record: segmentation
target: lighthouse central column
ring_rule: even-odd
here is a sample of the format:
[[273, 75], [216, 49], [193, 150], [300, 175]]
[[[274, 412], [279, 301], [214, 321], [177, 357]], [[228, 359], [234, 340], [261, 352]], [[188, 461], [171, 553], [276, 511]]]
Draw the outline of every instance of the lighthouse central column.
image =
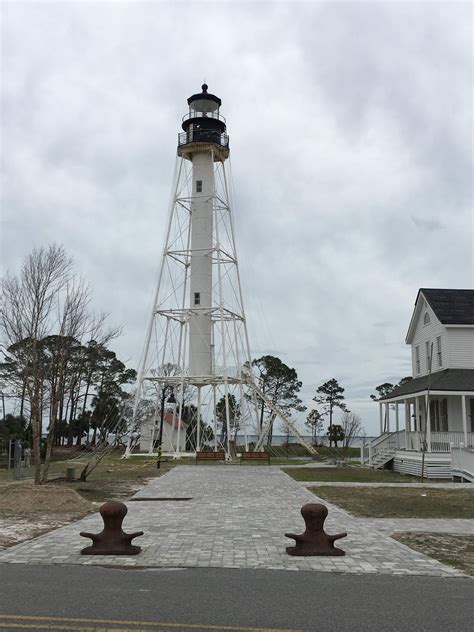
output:
[[190, 296], [189, 341], [190, 375], [212, 375], [212, 355], [211, 351], [212, 333], [211, 311], [212, 301], [212, 246], [213, 224], [214, 166], [212, 150], [203, 148], [203, 150], [192, 154], [193, 174], [193, 199], [191, 207], [191, 235]]

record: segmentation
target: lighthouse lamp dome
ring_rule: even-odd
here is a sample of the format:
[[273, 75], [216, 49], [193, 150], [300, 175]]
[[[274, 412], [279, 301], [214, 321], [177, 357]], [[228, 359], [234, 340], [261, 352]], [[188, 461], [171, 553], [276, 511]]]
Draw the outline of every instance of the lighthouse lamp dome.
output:
[[207, 92], [208, 88], [207, 84], [202, 84], [202, 92], [192, 95], [187, 101], [191, 111], [195, 113], [199, 113], [204, 116], [209, 115], [213, 116], [213, 113], [217, 113], [221, 104], [221, 98]]

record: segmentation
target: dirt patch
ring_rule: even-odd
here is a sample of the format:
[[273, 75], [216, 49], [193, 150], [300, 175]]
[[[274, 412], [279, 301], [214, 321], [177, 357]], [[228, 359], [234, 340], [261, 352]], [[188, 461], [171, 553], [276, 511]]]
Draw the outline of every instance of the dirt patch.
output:
[[74, 484], [68, 483], [63, 484], [73, 488], [80, 496], [88, 501], [100, 504], [107, 501], [112, 500], [124, 501], [131, 497], [147, 483], [150, 479], [142, 479], [138, 480], [108, 481], [93, 481], [79, 482]]
[[149, 479], [141, 479], [135, 480], [70, 482], [65, 479], [54, 480], [45, 485], [36, 486], [30, 481], [11, 482], [0, 485], [0, 549], [14, 545], [65, 525], [99, 509], [100, 505], [109, 500], [119, 500], [124, 501], [136, 493]]
[[335, 504], [356, 516], [379, 518], [460, 518], [469, 519], [474, 518], [474, 488], [466, 489], [408, 488], [379, 487], [375, 488], [361, 487], [316, 487], [310, 489], [314, 494]]
[[93, 510], [93, 506], [73, 489], [57, 485], [44, 485], [36, 486], [30, 482], [18, 482], [20, 483], [0, 486], [0, 510], [3, 515], [13, 514], [18, 515], [45, 514], [75, 514], [82, 515]]
[[19, 516], [11, 516], [0, 518], [0, 549], [18, 544], [26, 540], [30, 540], [39, 536], [47, 532], [70, 523], [75, 518], [64, 515], [62, 517], [42, 516], [35, 520], [31, 517]]
[[442, 533], [413, 533], [404, 532], [402, 533], [393, 533], [392, 537], [413, 549], [440, 561], [441, 562], [456, 567], [469, 575], [474, 576], [474, 535], [458, 535]]
[[[115, 454], [105, 458], [86, 482], [77, 481], [71, 482], [64, 478], [68, 467], [74, 467], [78, 473], [85, 463], [77, 460], [59, 461], [51, 464], [51, 481], [45, 485], [35, 486], [32, 481], [5, 481], [0, 484], [0, 548], [17, 544], [69, 523], [97, 510], [106, 500], [118, 500], [125, 501], [140, 489], [152, 478], [164, 474], [176, 464], [162, 462], [160, 470], [156, 468], [156, 458], [121, 459], [121, 455]], [[64, 457], [67, 451], [63, 451], [60, 456]]]
[[55, 485], [48, 485], [36, 486], [29, 481], [0, 485], [0, 548], [11, 546], [38, 536], [53, 529], [63, 526], [96, 510], [96, 506], [79, 495], [75, 490]]

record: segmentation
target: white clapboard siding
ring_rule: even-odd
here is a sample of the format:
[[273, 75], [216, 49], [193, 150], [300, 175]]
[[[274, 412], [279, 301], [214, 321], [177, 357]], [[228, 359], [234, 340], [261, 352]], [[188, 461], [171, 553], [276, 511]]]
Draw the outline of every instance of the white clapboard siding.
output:
[[[425, 453], [425, 460], [424, 473], [427, 478], [444, 478], [451, 479], [451, 458], [450, 454], [440, 455], [435, 455], [432, 453]], [[417, 453], [397, 452], [393, 461], [393, 470], [399, 473], [408, 474], [414, 476], [421, 476], [422, 462], [422, 457], [421, 453]]]
[[474, 369], [474, 327], [447, 327], [447, 333], [449, 348], [449, 360], [451, 368], [457, 368]]
[[[418, 320], [415, 327], [415, 331], [411, 345], [412, 357], [412, 376], [417, 377], [428, 374], [429, 370], [426, 351], [426, 342], [433, 343], [433, 353], [432, 372], [449, 368], [449, 356], [448, 341], [445, 328], [440, 322], [429, 305], [423, 300], [423, 308], [420, 310]], [[438, 366], [437, 355], [437, 345], [436, 338], [441, 335], [442, 359], [442, 366]], [[419, 345], [420, 353], [420, 372], [416, 372], [416, 353], [415, 349]], [[425, 326], [424, 321], [425, 313], [429, 313], [430, 323]]]

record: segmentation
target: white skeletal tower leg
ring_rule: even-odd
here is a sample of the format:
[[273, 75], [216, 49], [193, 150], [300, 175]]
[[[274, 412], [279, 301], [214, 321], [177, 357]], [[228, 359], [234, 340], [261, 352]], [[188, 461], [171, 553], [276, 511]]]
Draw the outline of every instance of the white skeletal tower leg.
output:
[[[241, 376], [244, 365], [250, 362], [248, 340], [239, 274], [232, 215], [226, 184], [225, 162], [216, 160], [212, 152], [203, 152], [191, 161], [181, 158], [170, 212], [159, 280], [140, 370], [136, 409], [139, 401], [156, 396], [164, 386], [172, 387], [178, 405], [177, 418], [186, 406], [194, 405], [198, 409], [196, 415], [198, 427], [192, 436], [191, 451], [208, 445], [211, 449], [224, 448], [227, 453], [236, 422], [231, 405], [232, 397], [243, 410], [242, 399], [247, 389]], [[215, 413], [218, 400], [224, 400], [224, 415], [218, 422], [225, 425], [225, 445], [220, 445]], [[182, 451], [183, 433], [189, 438], [189, 429], [178, 423], [173, 451], [177, 455]], [[247, 432], [256, 433], [257, 417], [240, 424]], [[209, 426], [214, 436], [211, 440], [203, 430]]]

